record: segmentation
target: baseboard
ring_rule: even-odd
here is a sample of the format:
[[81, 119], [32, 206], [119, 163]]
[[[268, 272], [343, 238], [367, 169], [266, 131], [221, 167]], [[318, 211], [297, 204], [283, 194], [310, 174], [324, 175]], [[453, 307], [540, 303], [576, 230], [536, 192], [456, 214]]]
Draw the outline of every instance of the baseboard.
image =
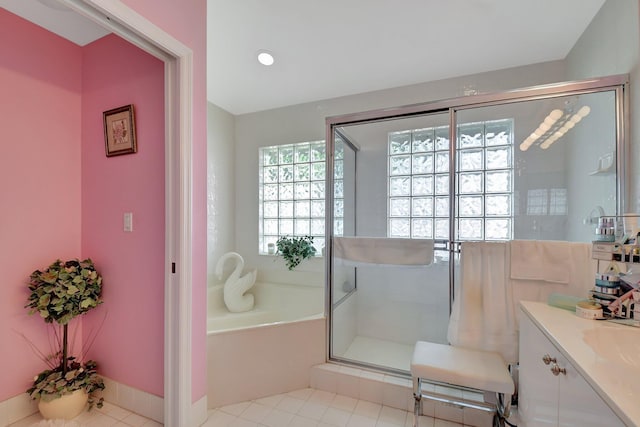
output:
[[0, 402], [0, 426], [7, 426], [31, 415], [37, 412], [37, 402], [33, 400], [25, 393], [21, 393], [21, 394]]
[[[160, 397], [117, 382], [113, 380], [103, 377], [105, 388], [103, 395], [105, 401], [112, 404], [163, 424], [164, 416], [164, 399]], [[0, 402], [0, 427], [4, 427], [30, 416], [38, 411], [37, 402], [29, 398], [26, 392], [16, 396]], [[201, 426], [206, 420], [208, 415], [207, 406], [207, 395], [192, 404], [190, 419], [192, 427]]]
[[205, 395], [200, 399], [196, 402], [192, 404], [191, 413], [191, 422], [190, 420], [191, 427], [197, 427], [203, 425], [206, 421], [208, 416], [207, 401], [207, 396]]
[[163, 398], [141, 390], [122, 384], [110, 379], [103, 377], [105, 385], [105, 389], [103, 394], [104, 400], [117, 406], [151, 419], [159, 423], [163, 424], [164, 420], [164, 400]]

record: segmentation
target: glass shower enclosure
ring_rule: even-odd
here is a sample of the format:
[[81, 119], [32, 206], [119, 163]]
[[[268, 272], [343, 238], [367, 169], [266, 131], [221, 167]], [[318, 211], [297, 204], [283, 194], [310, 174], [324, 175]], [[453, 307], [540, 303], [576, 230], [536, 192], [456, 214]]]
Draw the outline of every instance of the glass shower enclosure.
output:
[[416, 340], [447, 343], [448, 318], [456, 289], [459, 285], [460, 245], [465, 241], [524, 239], [590, 241], [598, 216], [624, 213], [625, 184], [627, 76], [611, 77], [530, 88], [497, 94], [464, 97], [399, 108], [356, 113], [327, 119], [327, 188], [326, 257], [328, 348], [330, 360], [407, 376], [411, 357]]

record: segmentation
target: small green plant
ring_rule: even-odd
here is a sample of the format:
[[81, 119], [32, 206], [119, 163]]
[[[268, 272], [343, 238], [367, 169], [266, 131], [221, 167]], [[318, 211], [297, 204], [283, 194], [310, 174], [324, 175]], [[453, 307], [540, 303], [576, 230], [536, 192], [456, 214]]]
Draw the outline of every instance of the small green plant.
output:
[[313, 246], [313, 237], [309, 236], [297, 237], [285, 237], [287, 236], [278, 238], [276, 243], [277, 249], [277, 254], [281, 255], [284, 258], [289, 270], [293, 270], [298, 265], [305, 259], [315, 256], [316, 250]]
[[98, 399], [94, 393], [105, 388], [102, 378], [97, 375], [97, 362], [90, 360], [83, 362], [68, 354], [69, 345], [68, 338], [68, 325], [72, 320], [101, 304], [102, 278], [97, 272], [91, 259], [82, 260], [75, 259], [65, 262], [57, 260], [44, 270], [36, 270], [31, 274], [29, 284], [30, 294], [25, 308], [29, 308], [29, 314], [38, 313], [47, 324], [54, 324], [54, 348], [48, 356], [34, 348], [39, 356], [49, 367], [34, 377], [34, 383], [27, 391], [31, 398], [49, 401], [83, 388], [88, 394], [89, 410], [94, 405], [102, 408], [103, 398]]

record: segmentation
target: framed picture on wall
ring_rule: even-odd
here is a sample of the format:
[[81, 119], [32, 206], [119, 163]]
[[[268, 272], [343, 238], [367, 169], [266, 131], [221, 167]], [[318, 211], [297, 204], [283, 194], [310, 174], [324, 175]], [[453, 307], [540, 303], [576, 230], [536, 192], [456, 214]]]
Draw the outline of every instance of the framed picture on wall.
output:
[[134, 106], [132, 104], [105, 111], [103, 115], [106, 157], [134, 153], [137, 151], [135, 127]]

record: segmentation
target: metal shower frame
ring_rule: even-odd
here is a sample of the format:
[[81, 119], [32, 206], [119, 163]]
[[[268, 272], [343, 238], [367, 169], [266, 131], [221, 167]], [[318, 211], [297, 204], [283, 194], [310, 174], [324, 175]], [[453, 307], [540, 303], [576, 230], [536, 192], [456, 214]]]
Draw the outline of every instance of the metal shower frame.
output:
[[[624, 74], [591, 79], [563, 82], [493, 93], [458, 97], [397, 107], [373, 110], [329, 117], [326, 118], [326, 154], [325, 227], [325, 290], [326, 338], [326, 360], [333, 362], [361, 367], [372, 367], [381, 371], [406, 376], [406, 372], [380, 366], [376, 366], [332, 356], [332, 315], [333, 242], [334, 200], [333, 196], [334, 186], [335, 134], [341, 126], [371, 123], [446, 112], [449, 116], [449, 141], [457, 141], [456, 124], [457, 112], [470, 109], [528, 101], [557, 98], [563, 96], [580, 95], [608, 91], [615, 91], [616, 149], [616, 202], [618, 215], [625, 211], [626, 202], [629, 198], [627, 182], [629, 167], [629, 76]], [[455, 194], [456, 182], [456, 144], [451, 143], [449, 149], [449, 195]], [[449, 237], [444, 249], [449, 252], [450, 261], [459, 250], [459, 242], [455, 241], [455, 221], [449, 221]], [[454, 295], [454, 278], [455, 262], [449, 262], [449, 308], [451, 311]], [[449, 205], [449, 218], [455, 218], [455, 201]]]

